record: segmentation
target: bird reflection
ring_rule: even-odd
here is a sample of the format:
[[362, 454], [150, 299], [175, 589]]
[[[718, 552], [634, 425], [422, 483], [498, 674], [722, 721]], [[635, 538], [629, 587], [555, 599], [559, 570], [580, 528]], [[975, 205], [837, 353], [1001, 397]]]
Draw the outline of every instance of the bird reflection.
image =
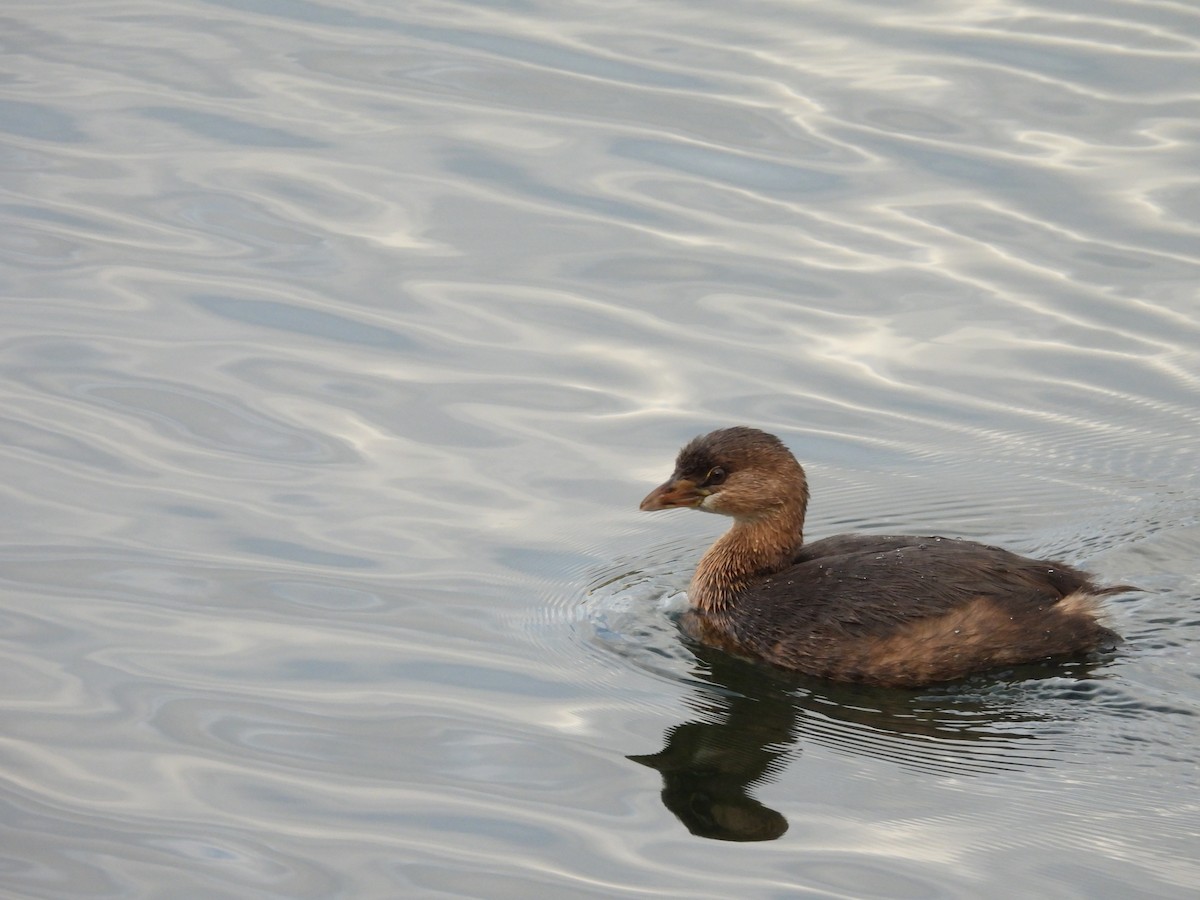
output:
[[798, 708], [789, 693], [763, 676], [755, 684], [751, 665], [702, 667], [695, 673], [717, 690], [699, 690], [689, 703], [699, 714], [699, 719], [674, 726], [665, 733], [665, 747], [656, 754], [628, 756], [633, 761], [658, 770], [663, 776], [662, 802], [694, 835], [727, 841], [762, 841], [776, 839], [786, 832], [788, 825], [783, 815], [749, 795], [749, 790], [779, 770], [796, 743]]
[[[786, 818], [751, 795], [752, 788], [772, 780], [800, 750], [802, 739], [877, 759], [886, 758], [908, 768], [958, 775], [1045, 765], [1052, 746], [1039, 755], [1036, 735], [1013, 725], [1043, 718], [1022, 705], [1004, 683], [959, 684], [922, 692], [838, 685], [757, 666], [703, 646], [694, 646], [696, 691], [688, 701], [697, 714], [695, 719], [667, 729], [661, 751], [627, 758], [662, 773], [662, 802], [693, 835], [725, 841], [766, 841], [780, 838], [789, 828]], [[1052, 673], [1076, 679], [1089, 674], [1083, 665], [1038, 668], [1041, 679]], [[1021, 681], [1022, 669], [1011, 674]]]

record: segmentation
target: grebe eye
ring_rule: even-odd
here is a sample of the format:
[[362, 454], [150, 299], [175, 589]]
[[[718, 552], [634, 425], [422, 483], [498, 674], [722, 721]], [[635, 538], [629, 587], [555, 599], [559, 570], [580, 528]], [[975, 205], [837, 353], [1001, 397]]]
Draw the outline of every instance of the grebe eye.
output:
[[714, 486], [723, 483], [726, 477], [726, 471], [721, 467], [717, 466], [709, 470], [703, 482], [703, 486]]

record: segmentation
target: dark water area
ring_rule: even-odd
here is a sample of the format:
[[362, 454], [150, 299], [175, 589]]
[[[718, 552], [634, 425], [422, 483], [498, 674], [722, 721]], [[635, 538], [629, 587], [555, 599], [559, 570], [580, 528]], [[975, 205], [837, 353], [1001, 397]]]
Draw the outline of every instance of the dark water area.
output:
[[[0, 544], [0, 896], [7, 898], [776, 897], [1193, 898], [1200, 877], [1200, 7], [1171, 3], [648, 3], [630, 4], [229, 0], [105, 3], [6, 3], [0, 81], [0, 460], [4, 536]], [[715, 517], [636, 510], [688, 437], [734, 423], [778, 433], [807, 467], [813, 493], [807, 532], [939, 533], [1006, 545], [1144, 588], [1108, 599], [1108, 618], [1126, 644], [1085, 661], [1008, 670], [919, 691], [856, 688], [775, 673], [688, 643], [675, 626], [695, 560], [726, 523]]]

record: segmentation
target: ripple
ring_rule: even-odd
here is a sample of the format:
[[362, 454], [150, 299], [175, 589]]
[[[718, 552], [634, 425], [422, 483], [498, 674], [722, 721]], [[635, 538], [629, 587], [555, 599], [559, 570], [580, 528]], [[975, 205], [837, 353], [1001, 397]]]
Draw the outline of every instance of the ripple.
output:
[[713, 727], [723, 727], [724, 717], [734, 720], [738, 713], [723, 708], [731, 702], [783, 703], [775, 740], [816, 744], [875, 759], [885, 759], [926, 771], [963, 774], [1039, 764], [1053, 749], [1037, 749], [1035, 739], [1012, 728], [1024, 716], [1035, 722], [1039, 716], [1005, 708], [1003, 701], [991, 712], [977, 709], [980, 698], [969, 689], [962, 694], [937, 691], [933, 701], [893, 692], [834, 685], [732, 660], [715, 651], [686, 645], [673, 620], [685, 604], [682, 593], [691, 565], [681, 577], [680, 542], [648, 548], [647, 559], [635, 570], [633, 560], [622, 560], [594, 575], [582, 601], [583, 611], [559, 611], [557, 619], [586, 650], [612, 654], [646, 673], [698, 690], [694, 703], [705, 709], [714, 697], [718, 707], [705, 713], [703, 720]]
[[591, 572], [581, 594], [553, 597], [546, 625], [569, 632], [573, 647], [582, 644], [585, 651], [607, 653], [652, 676], [694, 690], [705, 728], [722, 729], [738, 715], [725, 708], [747, 696], [760, 703], [765, 695], [786, 699], [786, 721], [772, 740], [812, 744], [872, 760], [886, 760], [905, 768], [949, 776], [1053, 766], [1057, 755], [1078, 749], [1075, 730], [1084, 725], [1092, 733], [1099, 729], [1107, 752], [1128, 753], [1127, 743], [1140, 730], [1141, 753], [1150, 743], [1160, 744], [1165, 760], [1174, 760], [1170, 748], [1176, 747], [1200, 708], [1171, 691], [1135, 689], [1111, 680], [1105, 670], [1143, 655], [1159, 633], [1174, 633], [1173, 646], [1188, 645], [1196, 623], [1167, 618], [1154, 630], [1124, 628], [1131, 643], [1095, 673], [1084, 664], [1038, 665], [915, 693], [837, 685], [733, 661], [718, 652], [687, 645], [674, 623], [697, 550], [689, 539], [653, 545]]
[[61, 111], [45, 105], [8, 99], [0, 100], [0, 130], [9, 134], [46, 141], [73, 143], [83, 141], [86, 137], [76, 126], [74, 121]]
[[[172, 896], [626, 895], [673, 891], [695, 896], [1129, 894], [1190, 897], [1195, 885], [1196, 686], [1197, 360], [1196, 70], [1200, 16], [1186, 5], [1110, 3], [1085, 10], [1005, 4], [747, 4], [732, 15], [704, 7], [440, 3], [402, 6], [344, 0], [129, 4], [123, 9], [12, 1], [2, 29], [13, 64], [0, 87], [0, 152], [11, 197], [0, 208], [5, 367], [0, 433], [6, 505], [0, 600], [6, 703], [3, 888], [15, 896]], [[683, 642], [674, 621], [694, 561], [719, 524], [700, 517], [645, 521], [634, 508], [686, 437], [737, 421], [781, 433], [811, 471], [813, 536], [847, 530], [958, 534], [1076, 563], [1147, 589], [1108, 605], [1126, 646], [1092, 667], [1039, 668], [922, 692], [878, 692], [775, 677]]]
[[233, 117], [214, 113], [208, 113], [176, 107], [144, 107], [134, 111], [149, 119], [177, 125], [201, 137], [228, 142], [238, 146], [249, 146], [300, 149], [319, 149], [329, 147], [326, 143], [280, 129], [239, 120]]

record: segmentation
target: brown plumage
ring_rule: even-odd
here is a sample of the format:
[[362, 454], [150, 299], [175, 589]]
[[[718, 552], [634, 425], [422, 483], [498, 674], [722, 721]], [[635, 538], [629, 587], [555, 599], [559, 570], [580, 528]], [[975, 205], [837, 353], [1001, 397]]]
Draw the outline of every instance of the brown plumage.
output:
[[951, 680], [996, 667], [1081, 654], [1118, 643], [1121, 637], [1098, 622], [1097, 596], [1133, 588], [1096, 586], [1085, 572], [1060, 563], [1027, 558], [996, 547], [940, 537], [841, 535], [803, 544], [803, 527], [809, 492], [803, 469], [778, 438], [755, 429], [736, 426], [696, 438], [680, 451], [672, 477], [642, 500], [641, 509], [694, 508], [732, 516], [734, 525], [703, 556], [692, 579], [683, 629], [700, 642], [790, 669], [837, 680], [910, 687]]

